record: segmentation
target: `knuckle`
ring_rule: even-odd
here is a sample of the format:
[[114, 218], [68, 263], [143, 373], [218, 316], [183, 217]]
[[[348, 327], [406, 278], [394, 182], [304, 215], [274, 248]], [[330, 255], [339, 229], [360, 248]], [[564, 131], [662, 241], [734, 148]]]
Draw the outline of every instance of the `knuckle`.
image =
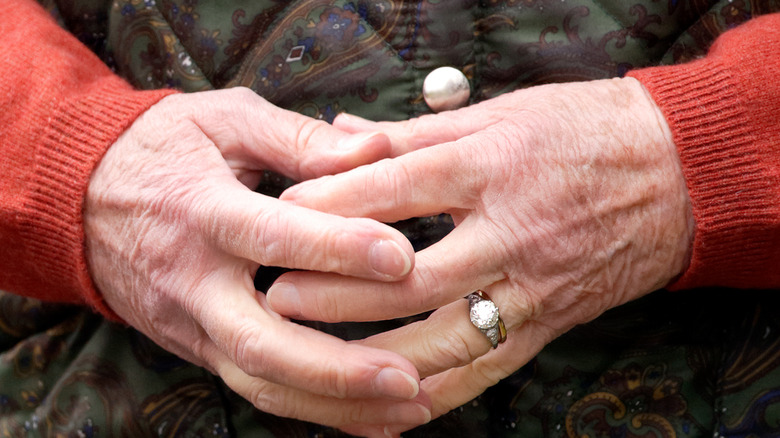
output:
[[407, 132], [410, 139], [420, 138], [423, 135], [428, 133], [429, 127], [425, 121], [427, 118], [428, 117], [424, 116], [419, 117], [410, 119], [405, 122], [405, 132]]
[[332, 272], [344, 272], [345, 264], [342, 255], [350, 253], [350, 249], [353, 249], [350, 233], [335, 229], [329, 228], [321, 231], [320, 237], [321, 247], [319, 244], [317, 250], [307, 253], [307, 258], [314, 261], [321, 270]]
[[338, 399], [346, 399], [349, 395], [349, 381], [348, 374], [345, 368], [335, 363], [325, 364], [315, 369], [309, 369], [302, 372], [304, 380], [313, 383], [312, 387], [310, 388], [311, 392], [320, 393]]
[[257, 409], [277, 415], [292, 418], [300, 418], [301, 409], [296, 405], [295, 398], [285, 397], [285, 392], [277, 385], [267, 382], [254, 379], [249, 392], [248, 398]]
[[340, 219], [340, 227], [332, 226], [319, 230], [317, 247], [310, 245], [306, 254], [307, 259], [316, 261], [319, 270], [353, 276], [363, 276], [370, 268], [369, 255], [371, 248], [369, 244], [379, 239], [386, 239], [377, 228], [376, 223], [371, 219], [357, 218]]
[[[317, 142], [313, 141], [322, 130], [330, 128], [326, 122], [304, 116], [295, 115], [297, 117], [301, 117], [295, 139], [295, 144], [299, 149], [299, 153], [317, 145]], [[299, 169], [300, 172], [305, 169]]]
[[429, 338], [428, 344], [428, 351], [425, 356], [432, 362], [431, 366], [438, 368], [443, 366], [452, 367], [457, 367], [469, 364], [486, 352], [487, 344], [480, 346], [474, 345], [470, 342], [469, 337], [462, 334], [457, 330], [447, 330], [442, 332], [437, 337]]
[[[410, 143], [416, 146], [418, 145], [418, 139], [424, 139], [430, 137], [431, 124], [436, 116], [428, 114], [405, 121], [405, 131]], [[447, 128], [448, 127], [437, 124], [435, 126], [439, 129], [444, 129], [446, 132], [439, 132], [446, 138], [451, 137], [455, 129], [454, 124], [448, 126], [452, 126], [452, 131]]]
[[238, 86], [229, 90], [232, 92], [239, 98], [250, 100], [255, 100], [261, 97], [255, 92], [249, 88], [244, 86]]
[[[542, 305], [535, 300], [532, 293], [519, 293], [514, 295], [511, 300], [502, 301], [498, 304], [502, 318], [507, 326], [508, 330], [523, 324], [525, 322], [541, 314], [543, 310]], [[515, 290], [524, 290], [517, 287]]]
[[330, 229], [320, 230], [313, 238], [311, 232], [295, 226], [279, 209], [270, 209], [256, 217], [254, 226], [255, 234], [261, 236], [262, 260], [256, 260], [265, 265], [304, 269], [315, 269], [321, 271], [340, 271], [342, 259], [339, 255], [344, 253], [343, 249], [345, 245], [341, 241], [345, 233]]
[[196, 356], [205, 360], [210, 363], [211, 359], [208, 352], [208, 345], [210, 342], [206, 336], [197, 336], [192, 339], [188, 347], [192, 354]]
[[342, 321], [339, 310], [340, 306], [340, 300], [337, 294], [329, 293], [316, 293], [314, 294], [305, 294], [308, 295], [313, 295], [314, 298], [311, 306], [313, 309], [317, 318], [323, 322], [330, 323], [340, 322]]
[[332, 369], [328, 372], [329, 378], [329, 384], [327, 389], [332, 396], [339, 399], [344, 399], [348, 397], [349, 389], [349, 380], [345, 369], [339, 367], [336, 369]]
[[256, 376], [268, 375], [273, 363], [269, 360], [271, 355], [263, 354], [262, 341], [262, 335], [255, 329], [254, 324], [237, 324], [238, 329], [229, 341], [232, 346], [230, 352], [236, 365], [249, 375]]
[[[249, 88], [241, 86], [219, 91], [226, 93], [227, 100], [238, 104], [238, 108], [241, 109], [244, 114], [250, 114], [252, 109], [259, 103], [266, 102], [263, 98]], [[237, 106], [232, 106], [232, 111], [235, 110]], [[226, 109], [230, 111], [231, 109]]]
[[399, 287], [397, 293], [389, 294], [388, 298], [393, 300], [392, 303], [398, 311], [406, 310], [416, 312], [424, 312], [439, 307], [446, 303], [439, 303], [442, 289], [442, 283], [438, 276], [434, 267], [420, 263], [415, 266], [411, 287]]
[[485, 344], [480, 348], [469, 341], [469, 337], [453, 330], [448, 332], [448, 335], [445, 339], [445, 344], [451, 353], [452, 354], [452, 358], [456, 363], [461, 365], [471, 363], [480, 356], [485, 353]]
[[278, 209], [274, 208], [269, 208], [263, 210], [253, 218], [250, 229], [254, 231], [250, 234], [260, 236], [260, 241], [258, 247], [262, 254], [259, 260], [255, 261], [262, 264], [272, 266], [289, 266], [285, 262], [296, 256], [289, 239], [295, 237], [288, 220], [284, 220], [282, 212]]
[[186, 293], [177, 293], [171, 300], [188, 315], [197, 321], [202, 321], [214, 308], [212, 305], [213, 298], [206, 292], [207, 289], [208, 279], [213, 273], [209, 271], [192, 275], [189, 283], [181, 285], [177, 290], [182, 291], [186, 291]]
[[[401, 210], [406, 209], [411, 201], [410, 196], [414, 194], [411, 188], [411, 181], [410, 176], [406, 168], [400, 163], [393, 161], [384, 161], [382, 166], [373, 166], [369, 180], [370, 184], [365, 186], [365, 191], [363, 195], [364, 200], [375, 203], [380, 199], [384, 199], [386, 204], [385, 208], [393, 208]], [[390, 188], [391, 192], [380, 197], [371, 192], [369, 187], [376, 187], [382, 189]]]
[[341, 424], [360, 424], [365, 422], [366, 414], [366, 405], [362, 403], [352, 403], [349, 408], [343, 415], [339, 420]]
[[475, 376], [474, 383], [480, 391], [490, 386], [497, 384], [506, 374], [504, 370], [499, 366], [489, 361], [475, 361], [471, 366], [472, 371]]
[[196, 336], [190, 343], [187, 348], [192, 356], [202, 362], [202, 365], [213, 367], [214, 363], [214, 359], [212, 356], [210, 348], [211, 341], [205, 336]]

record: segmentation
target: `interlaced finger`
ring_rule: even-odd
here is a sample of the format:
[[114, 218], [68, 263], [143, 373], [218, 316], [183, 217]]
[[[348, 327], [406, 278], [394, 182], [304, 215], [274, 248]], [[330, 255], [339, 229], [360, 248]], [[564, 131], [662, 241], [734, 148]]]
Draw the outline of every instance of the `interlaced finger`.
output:
[[485, 240], [476, 238], [471, 223], [465, 222], [439, 242], [416, 254], [416, 267], [405, 279], [394, 282], [376, 282], [337, 275], [311, 272], [289, 272], [280, 277], [268, 291], [268, 300], [274, 310], [289, 317], [330, 322], [383, 320], [413, 315], [438, 308], [457, 300], [481, 286], [494, 283], [504, 278], [498, 258], [493, 256], [494, 247]]
[[422, 383], [423, 389], [430, 395], [433, 402], [433, 418], [437, 417], [468, 402], [482, 393], [487, 389], [513, 373], [527, 363], [559, 334], [532, 319], [521, 325], [509, 330], [506, 342], [499, 347], [478, 358], [471, 363], [460, 367], [451, 368], [440, 373], [426, 378]]
[[228, 281], [218, 279], [211, 283], [204, 281], [204, 292], [194, 293], [186, 305], [190, 313], [224, 355], [247, 375], [259, 377], [274, 383], [329, 397], [344, 398], [381, 398], [409, 400], [418, 394], [417, 372], [409, 362], [395, 353], [347, 343], [324, 333], [286, 321], [264, 310], [251, 286], [251, 279]]
[[261, 265], [330, 272], [377, 280], [396, 280], [408, 274], [413, 265], [414, 251], [407, 239], [397, 230], [369, 219], [340, 217], [308, 209], [255, 193], [235, 183], [234, 190], [205, 195], [211, 208], [198, 210], [201, 226], [208, 239], [225, 252]]
[[393, 222], [407, 218], [425, 216], [455, 210], [472, 208], [478, 201], [482, 185], [489, 175], [482, 172], [484, 161], [475, 157], [475, 151], [456, 142], [435, 146], [410, 153], [391, 160], [385, 160], [340, 174], [302, 183], [292, 187], [282, 194], [281, 199], [303, 206], [346, 216], [370, 217], [385, 222]]
[[[513, 289], [510, 281], [502, 281], [485, 287], [489, 294], [483, 293], [484, 299], [490, 300], [497, 306], [500, 322], [496, 320], [488, 330], [478, 329], [472, 321], [472, 309], [487, 309], [488, 314], [477, 312], [475, 317], [489, 320], [492, 313], [490, 306], [484, 307], [472, 304], [470, 300], [462, 299], [438, 309], [425, 319], [390, 331], [381, 333], [361, 341], [365, 345], [381, 348], [399, 353], [414, 363], [423, 378], [443, 372], [451, 368], [462, 367], [491, 351], [493, 343], [487, 332], [498, 329], [501, 323], [508, 332], [534, 318], [534, 310], [525, 294]], [[508, 348], [498, 340], [497, 349]]]
[[249, 375], [231, 361], [228, 357], [215, 352], [215, 367], [218, 374], [231, 389], [252, 403], [256, 408], [279, 416], [295, 418], [336, 427], [342, 426], [399, 424], [416, 425], [427, 423], [430, 419], [430, 399], [424, 394], [418, 394], [414, 399], [399, 401], [376, 399], [348, 399], [321, 395], [310, 392], [303, 388], [294, 388]]
[[[376, 132], [366, 132], [355, 135], [337, 129], [325, 122], [277, 107], [247, 88], [237, 88], [220, 90], [200, 95], [201, 101], [193, 107], [190, 117], [221, 151], [227, 161], [240, 167], [247, 165], [260, 169], [272, 170], [297, 180], [303, 180], [327, 174], [340, 172], [390, 156], [390, 142], [386, 135]], [[184, 100], [190, 97], [185, 95], [176, 97]]]
[[[418, 118], [397, 122], [374, 122], [349, 114], [340, 114], [334, 121], [333, 126], [345, 131], [354, 133], [380, 131], [389, 136], [393, 146], [393, 156], [399, 156], [412, 151], [430, 146], [454, 141], [480, 131], [504, 118], [509, 111], [504, 111], [505, 108], [498, 104], [502, 98], [491, 99], [491, 105], [478, 104], [445, 113], [424, 115]], [[510, 102], [506, 102], [509, 107], [515, 106]]]
[[460, 367], [470, 363], [490, 350], [491, 346], [485, 335], [475, 328], [469, 319], [468, 302], [464, 299], [452, 303], [437, 310], [424, 320], [415, 322], [391, 331], [381, 333], [360, 341], [364, 345], [396, 352], [409, 359], [416, 367], [422, 379], [454, 367]]

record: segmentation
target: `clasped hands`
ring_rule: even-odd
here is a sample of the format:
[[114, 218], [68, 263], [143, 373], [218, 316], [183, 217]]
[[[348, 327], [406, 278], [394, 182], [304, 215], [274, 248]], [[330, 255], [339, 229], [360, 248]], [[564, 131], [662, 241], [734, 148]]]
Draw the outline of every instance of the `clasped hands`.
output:
[[[521, 367], [555, 337], [607, 310], [664, 286], [685, 269], [693, 232], [691, 209], [680, 165], [666, 122], [640, 83], [631, 78], [542, 86], [512, 93], [459, 110], [396, 123], [376, 123], [341, 114], [332, 126], [276, 108], [244, 89], [166, 97], [136, 121], [110, 149], [90, 181], [85, 216], [89, 265], [98, 288], [117, 315], [165, 348], [220, 375], [228, 385], [260, 409], [276, 414], [335, 426], [354, 434], [371, 436], [396, 435], [463, 404]], [[428, 319], [355, 342], [346, 342], [291, 322], [287, 318], [333, 322], [382, 320], [433, 311]], [[445, 239], [416, 254], [401, 233], [381, 223], [440, 213], [450, 213], [457, 226]], [[495, 349], [469, 321], [465, 294], [484, 288], [499, 308], [508, 332], [506, 342]], [[306, 181], [287, 190], [278, 201], [250, 191], [264, 168]], [[299, 269], [281, 276], [265, 295], [255, 292], [251, 277], [260, 264]]]

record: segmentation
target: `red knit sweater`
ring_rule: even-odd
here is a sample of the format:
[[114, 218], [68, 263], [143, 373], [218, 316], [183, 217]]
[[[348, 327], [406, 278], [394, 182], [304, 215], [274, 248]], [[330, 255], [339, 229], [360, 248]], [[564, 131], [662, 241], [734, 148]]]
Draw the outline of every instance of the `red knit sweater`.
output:
[[[110, 314], [91, 282], [85, 259], [82, 209], [89, 176], [105, 151], [139, 114], [171, 91], [139, 92], [111, 73], [89, 50], [60, 28], [33, 0], [3, 0], [0, 6], [0, 33], [4, 39], [5, 56], [0, 64], [0, 157], [4, 169], [0, 179], [0, 288], [45, 300], [85, 303], [106, 314]], [[666, 115], [679, 149], [694, 208], [696, 231], [691, 265], [674, 287], [683, 288], [710, 285], [765, 288], [780, 287], [780, 125], [776, 120], [780, 107], [780, 14], [756, 19], [722, 36], [705, 59], [679, 66], [645, 69], [630, 73], [647, 87]]]
[[680, 289], [707, 286], [724, 286], [740, 288], [780, 288], [780, 122], [780, 13], [757, 18], [720, 36], [705, 59], [682, 65], [640, 70], [629, 74], [642, 81], [662, 110], [672, 130], [673, 137], [679, 151], [696, 221], [692, 260], [685, 273], [671, 288]]
[[0, 159], [3, 168], [0, 177], [0, 289], [53, 301], [84, 302], [103, 312], [107, 311], [89, 276], [85, 259], [82, 219], [83, 201], [90, 174], [105, 151], [138, 115], [171, 91], [137, 92], [111, 72], [94, 54], [58, 26], [46, 12], [32, 0], [1, 0], [0, 5], [0, 33], [3, 37], [4, 52], [0, 66]]

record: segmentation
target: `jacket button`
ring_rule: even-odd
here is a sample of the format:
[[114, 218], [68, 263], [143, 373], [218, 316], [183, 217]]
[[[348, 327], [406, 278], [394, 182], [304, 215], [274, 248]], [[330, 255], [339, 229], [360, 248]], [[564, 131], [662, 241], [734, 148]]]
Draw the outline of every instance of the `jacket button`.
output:
[[438, 112], [457, 109], [463, 106], [468, 102], [470, 95], [470, 88], [469, 83], [465, 75], [460, 71], [452, 67], [440, 67], [430, 72], [426, 77], [423, 84], [423, 96], [425, 101], [431, 110]]

